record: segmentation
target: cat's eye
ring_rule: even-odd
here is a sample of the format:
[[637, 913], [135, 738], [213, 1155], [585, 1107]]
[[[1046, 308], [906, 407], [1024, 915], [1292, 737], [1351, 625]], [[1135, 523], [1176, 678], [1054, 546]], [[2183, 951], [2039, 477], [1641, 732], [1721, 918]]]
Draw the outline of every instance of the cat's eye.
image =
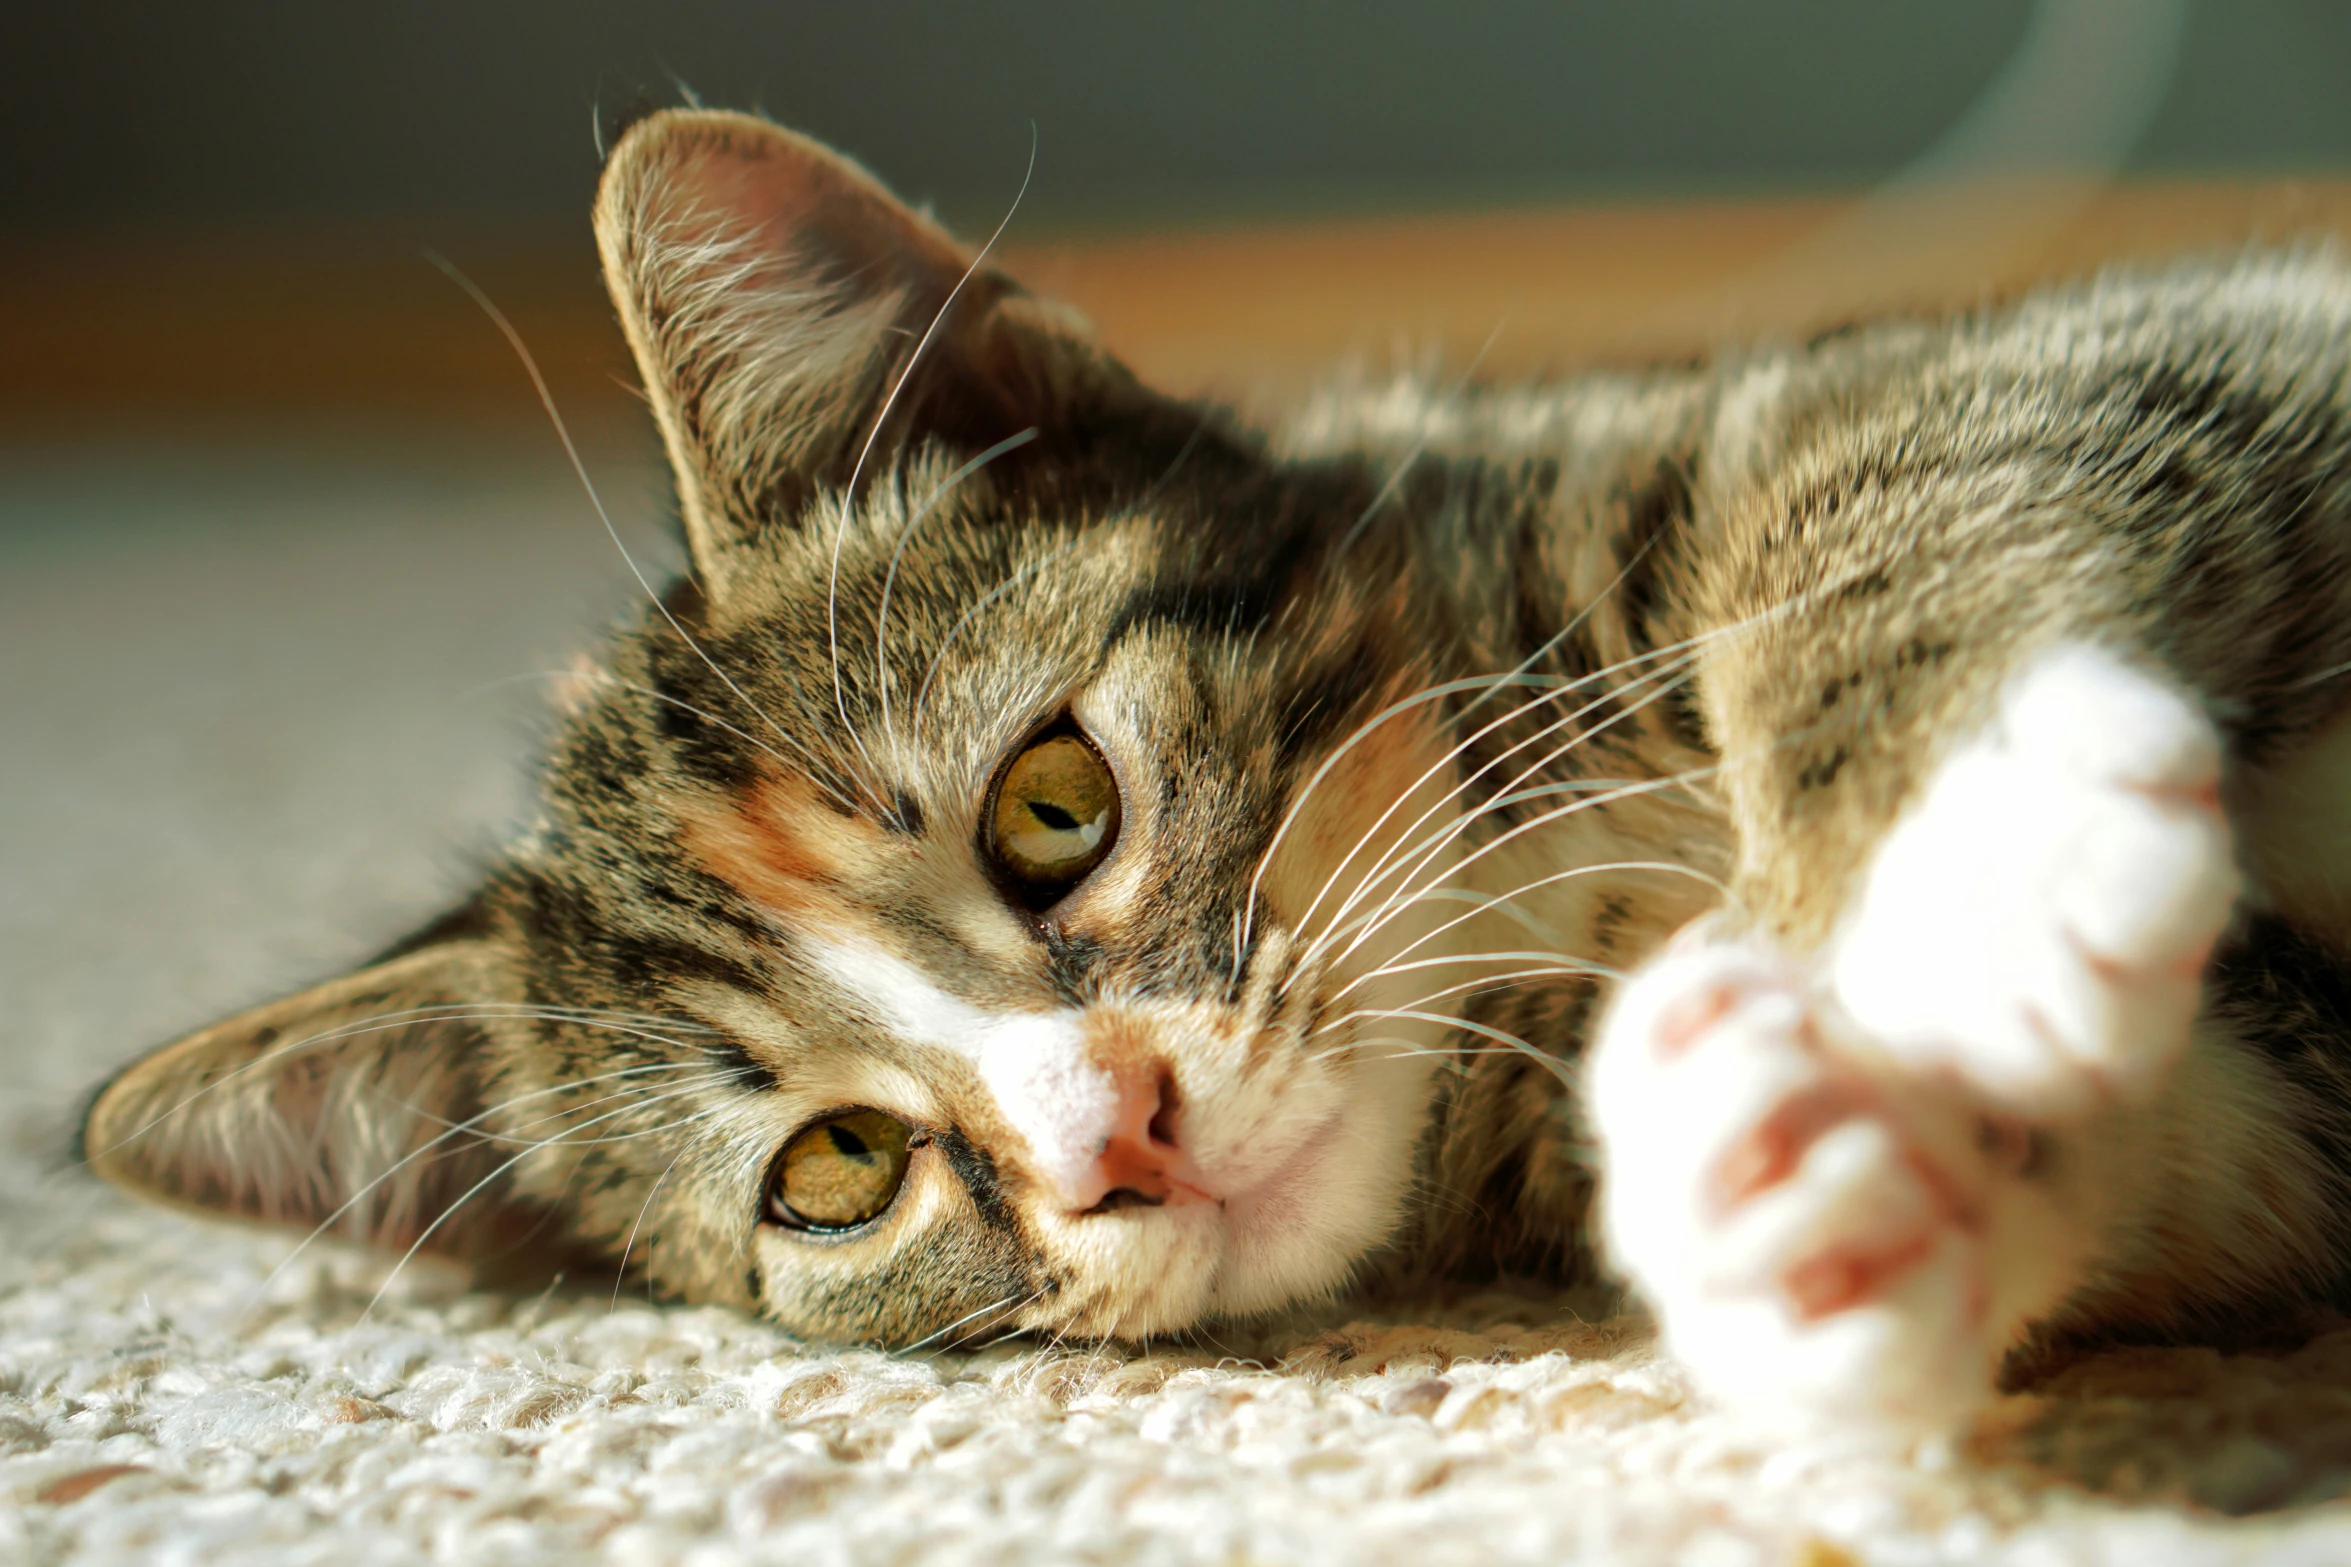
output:
[[1082, 880], [1107, 856], [1117, 835], [1122, 810], [1115, 779], [1099, 753], [1079, 735], [1064, 732], [1036, 741], [1017, 755], [999, 782], [990, 812], [990, 849], [997, 864], [1030, 901], [1050, 901]]
[[820, 1231], [848, 1230], [872, 1221], [890, 1206], [905, 1178], [916, 1138], [907, 1124], [874, 1110], [853, 1110], [825, 1117], [803, 1128], [788, 1143], [774, 1176], [768, 1199], [769, 1217], [789, 1228]]

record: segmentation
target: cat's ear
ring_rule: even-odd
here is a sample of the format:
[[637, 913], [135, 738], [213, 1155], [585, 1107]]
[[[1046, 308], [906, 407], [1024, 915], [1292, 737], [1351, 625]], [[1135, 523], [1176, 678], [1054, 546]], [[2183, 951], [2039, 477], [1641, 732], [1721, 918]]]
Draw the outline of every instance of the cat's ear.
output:
[[1029, 295], [1000, 273], [983, 267], [931, 220], [905, 206], [858, 165], [808, 139], [746, 114], [667, 110], [634, 126], [611, 154], [600, 187], [594, 217], [605, 274], [677, 471], [689, 541], [707, 583], [722, 588], [726, 551], [759, 526], [797, 514], [817, 488], [850, 484], [862, 458], [869, 477], [911, 433], [981, 448], [1035, 426], [1049, 433], [1133, 393], [1132, 377], [1099, 349], [1074, 314]]
[[197, 1032], [135, 1063], [98, 1092], [83, 1122], [82, 1157], [106, 1179], [148, 1198], [231, 1216], [317, 1229], [363, 1243], [405, 1249], [423, 1237], [431, 1249], [454, 1255], [482, 1254], [522, 1227], [495, 1175], [504, 1156], [474, 1129], [482, 1108], [482, 1035], [468, 1017], [494, 989], [492, 955], [478, 939], [439, 941]]

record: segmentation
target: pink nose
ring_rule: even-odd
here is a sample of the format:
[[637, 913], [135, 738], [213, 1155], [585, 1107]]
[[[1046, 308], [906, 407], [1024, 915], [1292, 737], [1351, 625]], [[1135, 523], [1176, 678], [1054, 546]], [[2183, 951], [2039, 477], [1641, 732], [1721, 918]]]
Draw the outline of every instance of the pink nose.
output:
[[1123, 1075], [1118, 1080], [1118, 1098], [1111, 1130], [1084, 1176], [1063, 1194], [1071, 1209], [1081, 1214], [1108, 1213], [1131, 1207], [1156, 1207], [1218, 1200], [1202, 1184], [1189, 1156], [1179, 1144], [1176, 1126], [1178, 1108], [1173, 1078], [1162, 1072], [1146, 1075]]

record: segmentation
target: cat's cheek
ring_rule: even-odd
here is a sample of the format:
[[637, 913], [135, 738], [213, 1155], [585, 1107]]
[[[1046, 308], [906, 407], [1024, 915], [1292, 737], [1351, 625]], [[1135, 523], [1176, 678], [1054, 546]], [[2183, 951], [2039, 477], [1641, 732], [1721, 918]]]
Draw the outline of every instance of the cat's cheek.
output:
[[1012, 1316], [1039, 1293], [1027, 1245], [1006, 1226], [991, 1223], [946, 1160], [927, 1149], [916, 1158], [898, 1198], [881, 1218], [861, 1230], [836, 1234], [795, 1232], [773, 1223], [760, 1223], [751, 1235], [750, 1280], [762, 1312], [793, 1331], [819, 1341], [909, 1346], [963, 1320], [974, 1330], [993, 1324], [998, 1331], [1014, 1326]]
[[1395, 1234], [1410, 1201], [1415, 1147], [1427, 1124], [1434, 1093], [1437, 1056], [1401, 1053], [1358, 1059], [1333, 1110], [1280, 1165], [1261, 1174], [1251, 1188], [1225, 1205], [1227, 1261], [1213, 1303], [1218, 1314], [1243, 1315], [1329, 1294], [1347, 1285], [1364, 1257]]

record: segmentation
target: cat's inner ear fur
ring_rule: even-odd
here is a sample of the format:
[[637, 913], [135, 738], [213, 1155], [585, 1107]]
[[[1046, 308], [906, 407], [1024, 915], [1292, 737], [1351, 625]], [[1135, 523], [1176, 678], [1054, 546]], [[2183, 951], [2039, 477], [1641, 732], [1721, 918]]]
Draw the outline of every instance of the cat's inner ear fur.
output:
[[689, 543], [707, 589], [724, 593], [727, 552], [762, 527], [797, 516], [820, 490], [875, 476], [908, 438], [936, 439], [978, 450], [1034, 426], [1048, 434], [1133, 388], [1127, 373], [1099, 350], [1074, 314], [1029, 295], [998, 271], [982, 267], [935, 223], [905, 206], [860, 167], [818, 144], [752, 116], [699, 110], [662, 112], [634, 126], [609, 157], [594, 217], [605, 274], [677, 472]]
[[240, 1218], [319, 1229], [350, 1241], [403, 1249], [424, 1238], [428, 1249], [458, 1256], [496, 1252], [535, 1221], [515, 1212], [494, 1174], [510, 1154], [480, 1134], [482, 1035], [469, 1018], [494, 991], [491, 952], [478, 940], [432, 944], [202, 1030], [135, 1063], [98, 1092], [83, 1125], [81, 1153], [94, 1170], [119, 1185], [166, 1202]]

